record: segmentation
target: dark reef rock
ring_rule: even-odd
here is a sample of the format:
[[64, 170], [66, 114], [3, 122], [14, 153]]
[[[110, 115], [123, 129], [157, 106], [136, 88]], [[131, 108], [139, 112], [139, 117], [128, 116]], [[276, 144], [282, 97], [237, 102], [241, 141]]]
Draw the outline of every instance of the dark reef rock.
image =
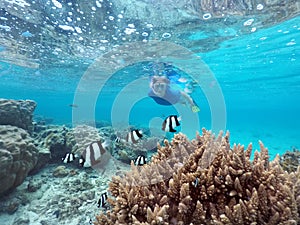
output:
[[29, 134], [24, 130], [20, 128], [8, 125], [0, 125], [0, 183], [0, 195], [3, 193], [16, 187], [22, 183], [30, 171], [33, 169], [37, 162], [38, 158], [38, 150], [33, 143], [33, 141]]
[[27, 186], [27, 191], [30, 192], [35, 192], [39, 189], [40, 189], [42, 185], [42, 181], [35, 179], [31, 179], [33, 180], [30, 180]]
[[61, 163], [61, 159], [65, 156], [66, 153], [71, 151], [66, 144], [67, 140], [66, 139], [66, 135], [70, 130], [64, 126], [46, 125], [36, 125], [36, 127], [40, 127], [33, 133], [35, 144], [39, 150], [38, 162], [35, 167], [31, 172], [31, 174], [35, 174], [44, 166], [49, 163]]
[[0, 125], [8, 125], [15, 126], [27, 130], [30, 134], [33, 130], [33, 123], [32, 125], [33, 111], [34, 111], [36, 107], [36, 103], [34, 101], [30, 100], [16, 100], [0, 99]]
[[53, 128], [47, 131], [50, 132], [44, 140], [43, 145], [44, 143], [44, 147], [50, 150], [51, 154], [51, 160], [49, 161], [60, 159], [66, 154], [64, 153], [70, 152], [70, 150], [66, 148], [66, 135], [68, 131], [65, 127], [56, 127], [58, 128]]
[[69, 174], [69, 170], [65, 168], [67, 167], [64, 166], [59, 166], [55, 168], [52, 174], [53, 174], [54, 177], [64, 177], [68, 175]]
[[39, 152], [38, 153], [38, 159], [37, 163], [34, 168], [30, 171], [29, 175], [32, 175], [38, 173], [40, 169], [41, 169], [46, 165], [49, 163], [51, 156], [51, 154], [49, 150], [47, 149], [38, 147]]
[[280, 158], [280, 164], [284, 170], [290, 173], [293, 172], [297, 171], [298, 166], [300, 166], [300, 150], [295, 148], [290, 151], [286, 151]]
[[16, 219], [13, 224], [14, 225], [28, 225], [30, 222], [29, 218], [25, 218], [23, 217], [21, 218], [16, 218]]

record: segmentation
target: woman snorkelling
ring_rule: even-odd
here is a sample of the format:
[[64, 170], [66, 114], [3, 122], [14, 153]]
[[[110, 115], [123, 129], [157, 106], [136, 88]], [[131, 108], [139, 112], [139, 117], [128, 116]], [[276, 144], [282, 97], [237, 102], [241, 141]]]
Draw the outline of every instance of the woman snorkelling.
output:
[[[148, 95], [150, 97], [158, 104], [163, 105], [172, 105], [178, 103], [189, 105], [194, 113], [201, 111], [195, 102], [191, 97], [191, 96], [188, 94], [192, 92], [191, 88], [193, 86], [184, 79], [181, 79], [179, 74], [175, 71], [170, 69], [170, 65], [167, 71], [166, 70], [166, 75], [161, 76], [155, 75], [151, 77], [149, 86], [150, 88]], [[172, 88], [171, 85], [171, 80], [169, 79], [173, 77], [172, 82], [179, 83], [180, 83], [186, 86], [183, 90], [184, 91], [177, 89], [179, 88]], [[176, 80], [173, 79], [176, 78]]]

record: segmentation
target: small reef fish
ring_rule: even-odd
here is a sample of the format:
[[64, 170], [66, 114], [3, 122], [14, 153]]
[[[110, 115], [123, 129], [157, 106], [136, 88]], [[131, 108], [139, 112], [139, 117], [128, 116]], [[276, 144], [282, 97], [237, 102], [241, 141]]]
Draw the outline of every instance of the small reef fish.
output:
[[195, 181], [192, 182], [192, 184], [195, 188], [196, 187], [199, 185], [199, 181], [198, 176], [195, 180]]
[[101, 206], [101, 208], [106, 206], [107, 194], [107, 192], [103, 193], [102, 193], [97, 203], [97, 207], [100, 208]]
[[62, 159], [63, 163], [69, 163], [73, 161], [77, 158], [75, 154], [73, 153], [66, 153], [66, 154]]
[[69, 104], [69, 106], [73, 108], [77, 108], [79, 106], [75, 104]]
[[134, 160], [134, 164], [137, 166], [141, 166], [147, 163], [147, 159], [144, 155], [140, 155]]
[[109, 141], [106, 141], [102, 143], [101, 141], [94, 141], [96, 142], [92, 142], [81, 154], [81, 156], [79, 160], [79, 164], [83, 167], [90, 167], [96, 165], [104, 154], [106, 153], [106, 149], [109, 145]]
[[55, 210], [57, 211], [53, 211], [55, 212], [52, 214], [56, 216], [56, 218], [59, 218], [60, 214], [60, 210]]
[[176, 115], [171, 115], [167, 117], [163, 122], [162, 126], [162, 130], [168, 132], [176, 132], [175, 128], [178, 126], [180, 126], [181, 117], [179, 117]]
[[141, 130], [135, 129], [136, 130], [132, 130], [129, 132], [128, 133], [126, 137], [126, 141], [129, 143], [134, 143], [134, 144], [138, 142], [138, 140], [142, 138], [143, 136], [143, 134]]
[[116, 137], [115, 140], [116, 143], [118, 143], [122, 142], [122, 139], [120, 137]]
[[119, 143], [131, 143], [136, 144], [140, 138], [141, 139], [143, 137], [143, 133], [142, 130], [135, 129], [130, 131], [127, 134], [125, 139], [122, 138], [118, 136], [115, 138], [114, 142]]

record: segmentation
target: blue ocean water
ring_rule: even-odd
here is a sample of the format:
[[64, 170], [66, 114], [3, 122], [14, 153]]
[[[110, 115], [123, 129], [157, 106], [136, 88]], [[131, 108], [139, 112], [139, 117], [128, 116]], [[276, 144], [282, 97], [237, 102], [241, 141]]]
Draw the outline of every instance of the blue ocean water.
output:
[[[185, 106], [159, 106], [147, 96], [148, 90], [149, 72], [145, 68], [147, 61], [128, 66], [119, 70], [108, 79], [99, 93], [94, 107], [90, 109], [88, 90], [83, 101], [75, 102], [76, 93], [87, 90], [79, 90], [78, 87], [89, 66], [93, 64], [93, 60], [82, 65], [75, 64], [71, 65], [48, 66], [37, 69], [26, 68], [3, 62], [0, 63], [0, 97], [12, 99], [31, 99], [37, 102], [35, 117], [47, 118], [56, 124], [74, 125], [74, 116], [79, 109], [82, 120], [88, 121], [93, 120], [99, 121], [103, 120], [118, 123], [124, 122], [124, 126], [129, 125], [148, 127], [157, 127], [166, 115], [181, 112], [184, 126], [181, 130], [192, 139], [196, 131], [204, 127], [217, 133], [219, 129], [231, 131], [231, 143], [240, 143], [246, 145], [253, 141], [254, 148], [258, 148], [258, 140], [262, 140], [273, 156], [293, 148], [300, 148], [300, 107], [299, 103], [300, 95], [300, 25], [300, 16], [268, 28], [260, 29], [250, 34], [240, 35], [223, 42], [214, 50], [206, 52], [196, 53], [213, 74], [215, 80], [205, 82], [206, 87], [197, 84], [192, 96], [202, 110], [198, 113], [193, 115]], [[220, 87], [226, 110], [218, 116], [216, 111], [212, 112], [212, 106], [218, 111], [218, 102], [214, 103], [208, 100], [207, 95], [204, 89], [212, 90], [216, 87]], [[195, 32], [189, 38], [194, 40], [201, 39], [202, 33], [199, 29], [199, 33]], [[219, 125], [212, 125], [218, 118], [222, 120]], [[229, 29], [224, 28], [223, 32], [233, 32]], [[192, 69], [193, 63], [185, 66]], [[94, 116], [90, 117], [90, 110]], [[72, 103], [76, 107], [70, 107]], [[194, 50], [194, 45], [190, 50]], [[201, 80], [201, 70], [199, 76]], [[223, 110], [222, 105], [219, 110]]]

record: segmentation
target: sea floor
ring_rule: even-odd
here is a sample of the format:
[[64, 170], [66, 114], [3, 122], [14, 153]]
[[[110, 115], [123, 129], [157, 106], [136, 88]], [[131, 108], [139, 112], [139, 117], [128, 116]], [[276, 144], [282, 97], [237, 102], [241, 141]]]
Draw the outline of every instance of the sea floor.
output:
[[[71, 164], [50, 164], [46, 166], [36, 174], [28, 176], [22, 185], [16, 188], [16, 190], [0, 199], [0, 225], [51, 225], [58, 224], [79, 225], [89, 224], [90, 220], [95, 218], [95, 214], [99, 213], [102, 209], [97, 207], [97, 202], [101, 194], [106, 191], [109, 181], [114, 174], [130, 169], [124, 164], [116, 165], [117, 161], [111, 160], [103, 171], [97, 171], [93, 169], [83, 169]], [[262, 129], [257, 129], [253, 127], [247, 130], [242, 126], [236, 126], [230, 130], [230, 141], [232, 146], [235, 143], [241, 143], [247, 147], [251, 141], [253, 144], [253, 151], [260, 148], [258, 142], [260, 139], [268, 149], [272, 160], [278, 154], [282, 154], [287, 150], [300, 147], [295, 145], [299, 140], [299, 133], [295, 130], [289, 130], [287, 134], [282, 128]]]
[[45, 167], [38, 173], [27, 177], [24, 182], [11, 193], [0, 200], [0, 225], [55, 225], [59, 224], [78, 225], [90, 224], [90, 220], [94, 220], [96, 214], [104, 209], [98, 208], [97, 203], [102, 193], [106, 191], [111, 176], [121, 171], [129, 170], [123, 164], [119, 166], [117, 171], [114, 162], [109, 162], [105, 171], [97, 171], [91, 168], [86, 169], [78, 168], [69, 164], [65, 165], [50, 164]]

